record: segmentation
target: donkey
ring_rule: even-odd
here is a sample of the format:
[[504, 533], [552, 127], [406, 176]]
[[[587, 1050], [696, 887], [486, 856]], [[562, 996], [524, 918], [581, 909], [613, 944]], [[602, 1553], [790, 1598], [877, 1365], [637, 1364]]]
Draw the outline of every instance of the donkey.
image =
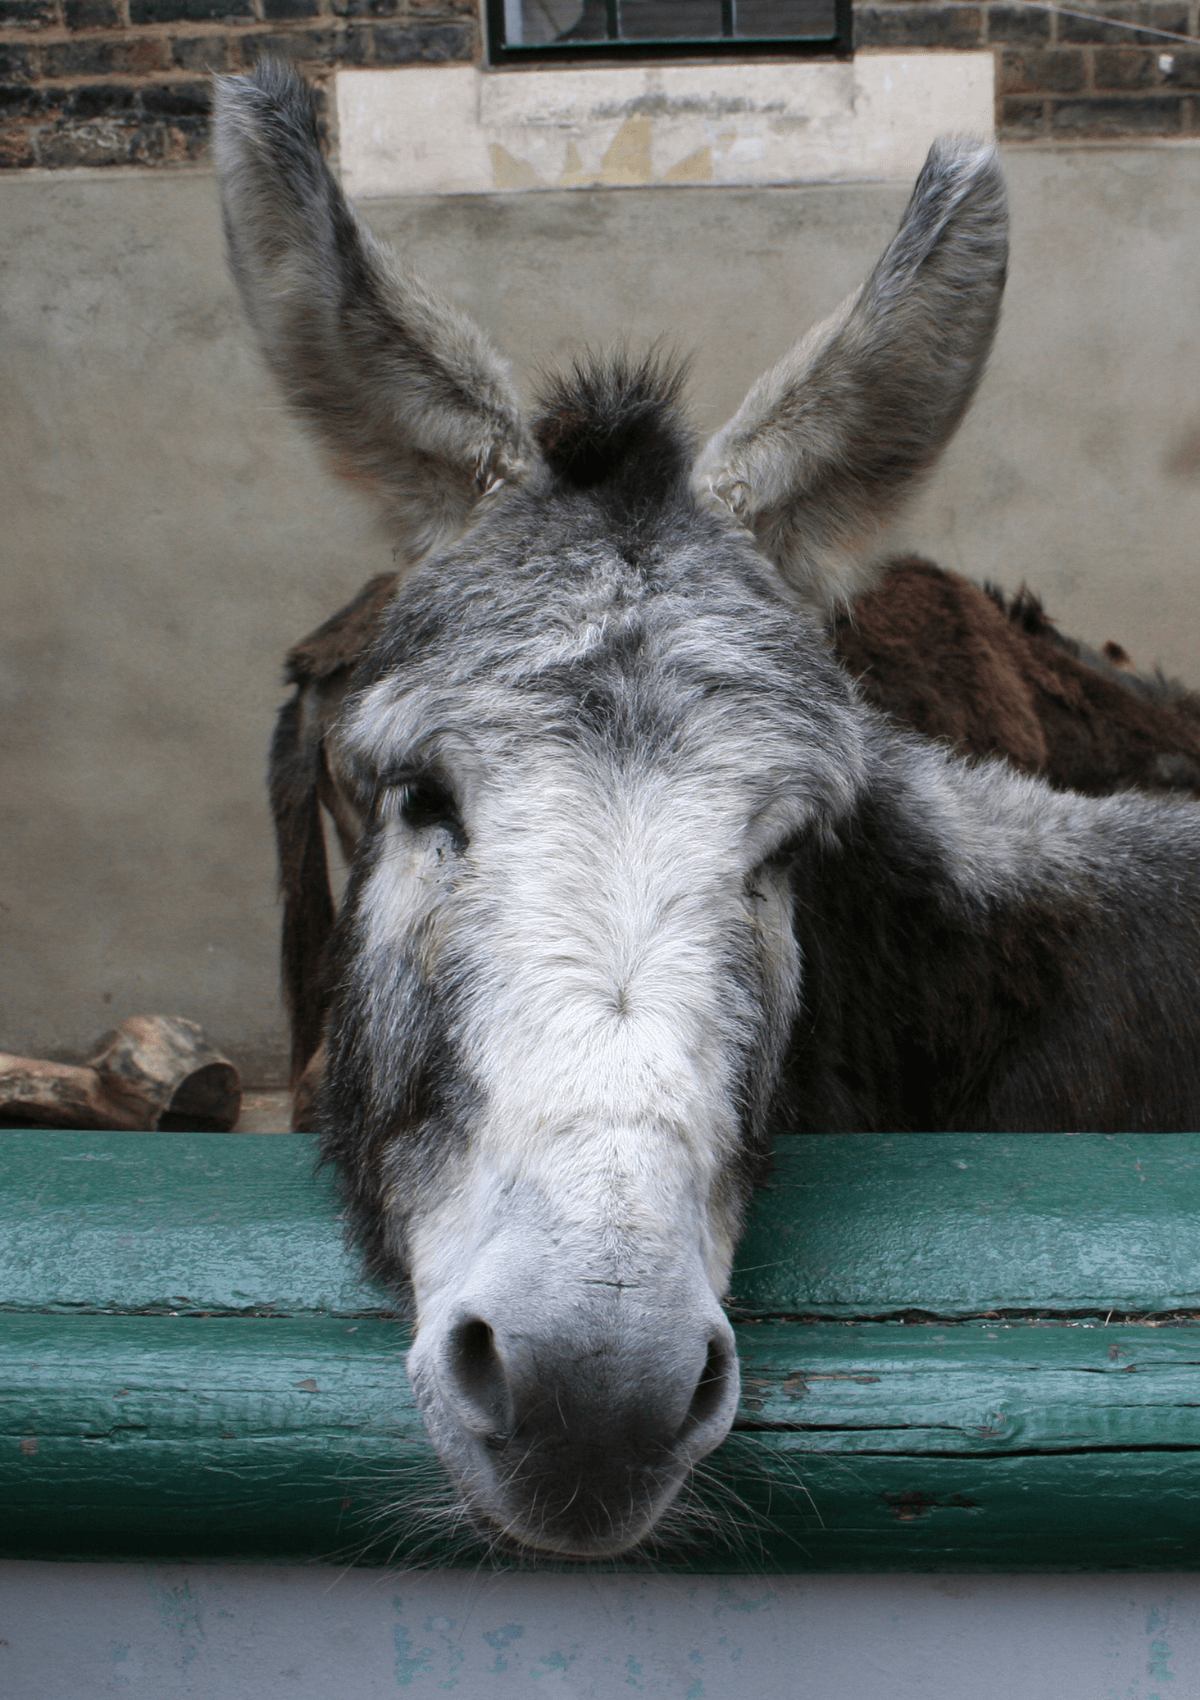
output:
[[[1010, 596], [992, 586], [981, 587], [914, 555], [884, 561], [875, 584], [835, 613], [829, 635], [836, 658], [851, 672], [866, 698], [917, 732], [947, 740], [962, 755], [1001, 756], [1023, 771], [1039, 774], [1056, 787], [1099, 796], [1132, 789], [1200, 795], [1200, 695], [1158, 672], [1139, 675], [1122, 646], [1110, 640], [1099, 651], [1060, 632], [1030, 590]], [[272, 794], [283, 904], [283, 979], [293, 1035], [293, 1126], [308, 1132], [322, 1069], [323, 964], [334, 917], [321, 811], [333, 822], [346, 862], [353, 860], [359, 826], [329, 768], [324, 743], [337, 723], [358, 667], [381, 634], [400, 575], [383, 573], [370, 580], [353, 600], [288, 652], [285, 677], [295, 692], [280, 713], [271, 756]]]
[[753, 388], [740, 410], [698, 453], [681, 417], [682, 374], [668, 362], [592, 361], [547, 384], [531, 424], [484, 336], [378, 249], [323, 166], [308, 96], [292, 76], [269, 66], [218, 85], [217, 154], [233, 268], [266, 361], [339, 470], [374, 489], [404, 558], [403, 578], [326, 747], [355, 851], [330, 954], [320, 1148], [338, 1167], [367, 1268], [410, 1295], [415, 1331], [407, 1369], [431, 1439], [474, 1520], [519, 1548], [580, 1559], [624, 1553], [648, 1537], [692, 1470], [728, 1432], [738, 1402], [738, 1360], [722, 1301], [749, 1196], [781, 1131], [1186, 1128], [1198, 1125], [1200, 819], [1190, 804], [1139, 796], [1088, 799], [908, 734], [865, 702], [822, 638], [821, 621], [866, 583], [886, 524], [945, 447], [978, 384], [997, 321], [1006, 263], [1005, 191], [993, 151], [966, 140], [933, 146], [894, 239], [863, 287]]

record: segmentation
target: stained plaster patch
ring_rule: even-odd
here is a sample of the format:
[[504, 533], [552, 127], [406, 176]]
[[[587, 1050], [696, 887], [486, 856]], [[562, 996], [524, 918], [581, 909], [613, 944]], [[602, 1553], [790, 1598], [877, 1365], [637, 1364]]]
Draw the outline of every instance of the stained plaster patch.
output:
[[993, 58], [985, 53], [864, 54], [851, 63], [832, 62], [630, 66], [523, 72], [489, 72], [470, 66], [427, 66], [337, 73], [336, 86], [343, 182], [351, 196], [474, 193], [695, 184], [738, 186], [906, 180], [915, 174], [933, 137], [946, 133], [993, 134]]

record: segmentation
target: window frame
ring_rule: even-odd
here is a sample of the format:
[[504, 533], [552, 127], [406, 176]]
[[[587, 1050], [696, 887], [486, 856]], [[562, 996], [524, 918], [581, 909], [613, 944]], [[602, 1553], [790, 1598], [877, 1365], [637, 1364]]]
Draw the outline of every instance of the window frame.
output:
[[[509, 45], [505, 39], [506, 0], [485, 0], [486, 64], [488, 68], [604, 62], [638, 62], [650, 64], [665, 60], [762, 59], [849, 59], [853, 57], [852, 0], [834, 0], [835, 26], [833, 35], [815, 38], [773, 37], [744, 38], [732, 36], [735, 0], [721, 0], [723, 37], [633, 41], [611, 36], [606, 41], [586, 43], [567, 42]], [[609, 27], [614, 29], [620, 0], [605, 0]]]

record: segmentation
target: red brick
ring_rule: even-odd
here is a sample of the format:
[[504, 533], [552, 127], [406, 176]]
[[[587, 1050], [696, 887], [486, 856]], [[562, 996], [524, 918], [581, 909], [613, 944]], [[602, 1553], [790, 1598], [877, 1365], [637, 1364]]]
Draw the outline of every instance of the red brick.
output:
[[[1156, 30], [1186, 35], [1188, 31], [1188, 8], [1181, 0], [1148, 0], [1139, 4], [1107, 4], [1102, 0], [1078, 8], [1129, 25], [1139, 25]], [[1098, 43], [1120, 46], [1153, 45], [1162, 38], [1110, 23], [1063, 15], [1058, 19], [1058, 35], [1061, 42]], [[1169, 50], [1169, 42], [1163, 42], [1160, 50]]]
[[937, 47], [972, 48], [983, 45], [983, 12], [975, 6], [875, 5], [856, 6], [854, 15], [855, 45], [859, 47]]
[[1083, 136], [1104, 137], [1127, 135], [1176, 135], [1182, 128], [1181, 97], [1167, 94], [1136, 97], [1102, 96], [1056, 103], [1051, 116], [1051, 132], [1057, 137]]
[[130, 36], [124, 39], [88, 38], [47, 45], [42, 51], [42, 74], [51, 78], [118, 75], [147, 76], [166, 69], [168, 64], [166, 44], [158, 38]]
[[1045, 133], [1044, 100], [1007, 97], [1000, 102], [997, 119], [997, 132], [1001, 139], [1012, 140], [1033, 139]]
[[1200, 87], [1200, 52], [1193, 52], [1187, 49], [1177, 49], [1165, 43], [1162, 51], [1172, 52], [1174, 64], [1171, 74], [1163, 79], [1167, 86], [1192, 89]]
[[65, 23], [71, 31], [102, 29], [114, 29], [122, 27], [122, 19], [120, 11], [114, 0], [65, 0], [63, 8]]
[[38, 163], [33, 144], [32, 133], [28, 127], [19, 123], [1, 123], [0, 128], [0, 169], [15, 169], [32, 167]]
[[987, 8], [987, 38], [990, 43], [1029, 43], [1048, 42], [1051, 34], [1051, 16], [1048, 12], [1020, 6], [992, 5]]
[[240, 38], [241, 59], [244, 67], [253, 68], [264, 55], [294, 63], [333, 65], [342, 56], [340, 35], [335, 29], [324, 28], [307, 31], [297, 30], [280, 32], [272, 31], [248, 33]]
[[1153, 88], [1163, 80], [1158, 70], [1158, 54], [1144, 49], [1107, 47], [1096, 49], [1094, 56], [1094, 86], [1099, 90]]
[[237, 53], [233, 43], [223, 35], [216, 34], [205, 36], [176, 39], [170, 44], [173, 63], [181, 69], [205, 74], [233, 69], [237, 67]]
[[1046, 50], [1004, 50], [999, 57], [997, 87], [1002, 94], [1030, 93], [1072, 93], [1083, 89], [1086, 81], [1086, 65], [1083, 50], [1078, 48], [1054, 48]]

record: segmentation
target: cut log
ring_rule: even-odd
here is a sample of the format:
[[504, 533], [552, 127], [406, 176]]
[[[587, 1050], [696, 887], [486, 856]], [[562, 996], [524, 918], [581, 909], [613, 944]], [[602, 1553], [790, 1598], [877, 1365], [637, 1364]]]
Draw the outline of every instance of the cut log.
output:
[[90, 1062], [111, 1096], [154, 1107], [155, 1117], [148, 1125], [163, 1130], [228, 1131], [236, 1124], [241, 1104], [240, 1078], [234, 1064], [213, 1049], [200, 1025], [182, 1018], [158, 1016], [132, 1016], [102, 1040]]
[[0, 1054], [0, 1123], [123, 1131], [229, 1131], [237, 1122], [241, 1101], [240, 1078], [234, 1064], [213, 1049], [202, 1029], [192, 1021], [164, 1016], [136, 1016], [128, 1019], [101, 1040], [94, 1054], [83, 1067]]
[[155, 1125], [155, 1118], [147, 1106], [110, 1094], [96, 1070], [0, 1053], [0, 1119], [8, 1125], [127, 1131], [147, 1131]]

